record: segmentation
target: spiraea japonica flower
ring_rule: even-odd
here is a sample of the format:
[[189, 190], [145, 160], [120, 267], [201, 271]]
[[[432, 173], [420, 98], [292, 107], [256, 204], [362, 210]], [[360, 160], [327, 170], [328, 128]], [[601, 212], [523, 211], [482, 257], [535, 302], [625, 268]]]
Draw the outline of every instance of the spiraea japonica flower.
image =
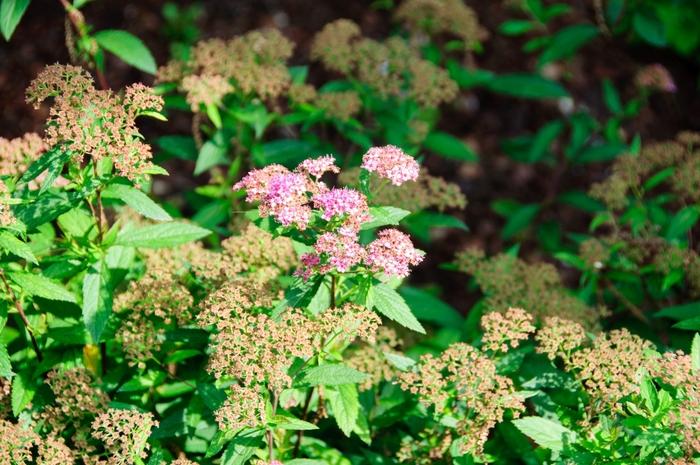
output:
[[391, 181], [392, 184], [398, 186], [407, 181], [417, 181], [419, 174], [419, 166], [415, 159], [404, 152], [398, 147], [392, 145], [388, 145], [383, 147], [371, 147], [363, 157], [362, 166], [365, 169]]
[[400, 277], [407, 277], [410, 272], [410, 266], [415, 266], [422, 262], [424, 255], [422, 251], [414, 248], [409, 236], [394, 228], [380, 231], [377, 238], [367, 246], [367, 256], [364, 262], [375, 271], [382, 272], [388, 275]]

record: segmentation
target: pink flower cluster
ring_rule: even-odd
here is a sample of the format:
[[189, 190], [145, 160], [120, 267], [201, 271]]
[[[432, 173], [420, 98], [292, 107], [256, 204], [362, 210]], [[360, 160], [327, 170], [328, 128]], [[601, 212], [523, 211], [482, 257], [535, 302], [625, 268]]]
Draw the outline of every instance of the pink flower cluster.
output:
[[[361, 265], [372, 271], [405, 278], [411, 266], [419, 264], [423, 258], [423, 252], [415, 249], [409, 237], [396, 229], [388, 229], [380, 232], [376, 240], [365, 246], [359, 244], [358, 235], [363, 223], [371, 220], [367, 198], [359, 191], [348, 188], [329, 188], [319, 179], [326, 173], [336, 173], [340, 172], [331, 155], [302, 161], [293, 172], [280, 165], [273, 165], [249, 172], [233, 189], [246, 189], [248, 202], [259, 202], [259, 212], [262, 217], [271, 217], [285, 227], [294, 226], [301, 230], [307, 229], [311, 224], [318, 235], [312, 252], [301, 256], [301, 267], [296, 273], [307, 280], [313, 273], [347, 272]], [[398, 185], [409, 179], [416, 179], [418, 175], [418, 164], [412, 158], [393, 146], [369, 149], [363, 160], [363, 167], [386, 177]]]
[[326, 155], [313, 159], [307, 159], [298, 165], [297, 170], [305, 173], [316, 178], [321, 178], [326, 172], [339, 173], [339, 169], [335, 164], [335, 158], [331, 155]]
[[379, 232], [377, 239], [368, 245], [367, 250], [367, 256], [365, 263], [375, 271], [382, 272], [386, 274], [401, 277], [407, 277], [410, 272], [409, 265], [415, 266], [422, 262], [424, 255], [422, 251], [415, 249], [409, 237], [405, 234], [395, 229], [387, 229]]
[[375, 173], [382, 177], [389, 179], [394, 185], [399, 186], [407, 181], [414, 181], [418, 179], [419, 173], [419, 166], [415, 159], [405, 153], [398, 147], [392, 145], [388, 145], [383, 147], [371, 147], [363, 157], [362, 168]]
[[379, 233], [376, 239], [364, 247], [357, 242], [356, 236], [350, 236], [337, 233], [323, 233], [318, 239], [314, 247], [314, 253], [304, 254], [301, 258], [302, 266], [296, 273], [307, 280], [314, 272], [325, 273], [334, 271], [343, 272], [350, 271], [354, 266], [362, 264], [375, 272], [379, 272], [398, 277], [407, 277], [410, 272], [410, 266], [415, 266], [422, 262], [424, 255], [422, 251], [415, 249], [409, 237], [405, 234], [395, 229], [385, 229]]

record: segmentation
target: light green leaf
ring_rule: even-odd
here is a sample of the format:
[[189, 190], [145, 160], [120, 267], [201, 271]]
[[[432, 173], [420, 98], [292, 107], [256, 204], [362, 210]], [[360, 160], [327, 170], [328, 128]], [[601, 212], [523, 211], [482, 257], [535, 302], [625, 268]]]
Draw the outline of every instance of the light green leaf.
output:
[[146, 217], [158, 221], [169, 221], [173, 219], [167, 212], [142, 191], [131, 186], [123, 184], [110, 184], [103, 192], [103, 196], [107, 198], [116, 198], [122, 201], [129, 206]]
[[144, 43], [139, 38], [128, 32], [123, 30], [102, 30], [94, 34], [94, 37], [100, 47], [112, 53], [128, 64], [148, 73], [155, 74], [156, 70], [156, 63], [151, 53]]
[[531, 416], [511, 421], [521, 432], [533, 440], [540, 446], [555, 452], [561, 451], [565, 444], [569, 444], [575, 440], [575, 433], [557, 422], [540, 417]]
[[4, 249], [7, 253], [11, 253], [24, 259], [29, 262], [36, 264], [37, 260], [34, 255], [29, 245], [23, 242], [8, 232], [4, 231], [0, 233], [0, 248]]
[[335, 386], [345, 384], [349, 384], [358, 383], [364, 381], [368, 375], [345, 365], [341, 364], [324, 364], [306, 369], [300, 374], [298, 382], [302, 385], [320, 385]]
[[339, 427], [348, 438], [355, 427], [359, 413], [359, 398], [357, 388], [355, 384], [344, 384], [337, 386], [336, 390], [328, 390], [328, 398], [332, 411], [334, 417]]
[[415, 360], [400, 354], [391, 352], [383, 352], [387, 360], [398, 369], [402, 371], [406, 371], [416, 363]]
[[13, 415], [18, 416], [26, 406], [30, 403], [34, 396], [36, 391], [36, 387], [32, 385], [26, 377], [22, 374], [13, 378], [11, 389], [11, 404]]
[[109, 287], [108, 270], [101, 261], [92, 266], [88, 271], [84, 278], [82, 287], [83, 301], [82, 311], [84, 324], [92, 338], [93, 343], [98, 343], [105, 328], [112, 310], [112, 294]]
[[425, 148], [446, 158], [469, 162], [474, 162], [478, 161], [478, 156], [472, 149], [461, 140], [447, 133], [437, 131], [429, 133], [424, 142]]
[[215, 166], [228, 163], [228, 156], [227, 156], [229, 148], [228, 143], [224, 134], [221, 130], [214, 134], [211, 140], [206, 141], [202, 146], [198, 154], [194, 174], [198, 175], [205, 172]]
[[691, 352], [692, 368], [694, 372], [700, 371], [700, 334], [696, 333], [693, 339], [691, 346]]
[[10, 358], [5, 344], [0, 343], [0, 377], [4, 378], [9, 379], [15, 375], [12, 369]]
[[372, 303], [378, 312], [395, 321], [403, 326], [425, 335], [425, 330], [413, 314], [403, 298], [393, 289], [385, 284], [381, 283], [371, 287], [368, 296], [368, 301]]
[[686, 207], [676, 213], [669, 223], [666, 231], [665, 238], [668, 240], [680, 239], [697, 223], [700, 218], [700, 207], [694, 205], [692, 206]]
[[410, 212], [396, 207], [386, 206], [381, 206], [377, 207], [370, 207], [370, 214], [372, 219], [361, 226], [361, 230], [367, 230], [389, 225], [398, 225], [401, 220], [410, 214]]
[[172, 247], [197, 240], [205, 237], [212, 233], [211, 231], [192, 224], [180, 222], [167, 222], [143, 227], [126, 231], [118, 236], [115, 245], [149, 248], [155, 249], [160, 248]]
[[569, 96], [569, 94], [563, 86], [557, 82], [545, 78], [536, 74], [514, 73], [492, 77], [494, 78], [487, 83], [487, 87], [494, 92], [521, 98], [534, 99], [560, 98]]
[[0, 31], [7, 42], [9, 41], [26, 10], [31, 0], [2, 0], [0, 7]]
[[287, 414], [283, 415], [279, 414], [272, 418], [271, 423], [272, 423], [279, 428], [286, 430], [300, 431], [315, 430], [319, 428], [316, 425]]
[[21, 287], [23, 291], [32, 296], [42, 297], [46, 299], [70, 302], [75, 303], [76, 299], [75, 296], [61, 285], [39, 274], [24, 272], [15, 271], [7, 273], [11, 280]]

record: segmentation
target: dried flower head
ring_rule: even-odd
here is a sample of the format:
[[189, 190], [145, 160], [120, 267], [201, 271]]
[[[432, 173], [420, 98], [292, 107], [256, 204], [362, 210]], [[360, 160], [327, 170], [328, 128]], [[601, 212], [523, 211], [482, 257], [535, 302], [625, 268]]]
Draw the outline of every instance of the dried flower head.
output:
[[73, 453], [62, 438], [51, 436], [46, 437], [37, 441], [37, 456], [36, 465], [62, 465], [73, 464], [75, 460], [75, 457]]
[[586, 339], [586, 334], [584, 328], [579, 323], [556, 317], [549, 317], [544, 319], [543, 327], [537, 332], [535, 337], [537, 344], [537, 353], [545, 353], [550, 360], [560, 357], [566, 361], [570, 361], [571, 354], [577, 349], [582, 346]]
[[468, 249], [456, 255], [456, 264], [459, 270], [472, 275], [485, 295], [485, 307], [487, 311], [499, 311], [513, 307], [527, 309], [539, 322], [548, 317], [555, 316], [581, 323], [586, 329], [594, 329], [598, 327], [600, 318], [605, 310], [591, 308], [582, 301], [569, 293], [561, 282], [559, 275], [552, 265], [545, 263], [536, 263], [530, 264], [510, 255], [502, 254], [487, 258], [480, 249]]
[[489, 313], [482, 317], [481, 321], [481, 325], [484, 330], [482, 342], [486, 349], [498, 352], [506, 352], [511, 348], [517, 348], [521, 341], [527, 340], [531, 334], [535, 331], [532, 315], [520, 308], [509, 308], [504, 314], [493, 312]]
[[359, 113], [362, 107], [362, 103], [358, 94], [354, 91], [350, 90], [344, 91], [329, 91], [318, 93], [314, 102], [317, 107], [325, 112], [328, 117], [337, 119], [341, 121], [346, 121], [355, 116]]
[[364, 262], [375, 271], [398, 277], [407, 277], [410, 272], [410, 266], [415, 266], [421, 263], [424, 256], [424, 252], [414, 248], [409, 236], [395, 229], [386, 229], [379, 232], [377, 238], [367, 246], [367, 256]]
[[455, 343], [437, 357], [428, 354], [421, 357], [413, 371], [401, 373], [399, 377], [402, 388], [419, 396], [420, 401], [427, 406], [434, 406], [438, 413], [453, 411], [457, 409], [465, 412], [456, 429], [460, 437], [460, 451], [464, 453], [470, 452], [478, 456], [482, 454], [489, 432], [498, 422], [502, 421], [506, 411], [512, 411], [516, 417], [525, 408], [522, 398], [516, 395], [512, 381], [508, 378], [497, 374], [495, 363], [472, 346], [462, 343]]
[[225, 95], [233, 92], [234, 88], [227, 79], [219, 75], [189, 75], [182, 79], [181, 86], [186, 95], [186, 101], [190, 104], [192, 112], [199, 112], [202, 106], [206, 106], [219, 104]]
[[471, 49], [482, 40], [486, 39], [488, 35], [487, 31], [480, 26], [475, 12], [462, 1], [458, 0], [404, 0], [395, 12], [395, 18], [400, 21], [413, 33], [421, 32], [431, 36], [442, 34], [448, 34], [459, 37], [464, 43], [465, 49]]
[[673, 93], [677, 91], [677, 88], [671, 75], [667, 68], [660, 64], [656, 63], [643, 67], [636, 75], [635, 79], [637, 86], [643, 89], [646, 89]]
[[15, 465], [31, 463], [33, 456], [33, 448], [39, 437], [29, 428], [19, 424], [15, 424], [0, 418], [0, 464], [5, 465]]
[[41, 72], [27, 90], [27, 100], [37, 106], [49, 97], [53, 98], [53, 104], [50, 109], [48, 124], [44, 141], [49, 146], [64, 145], [66, 149], [71, 151], [74, 162], [81, 164], [86, 155], [96, 161], [108, 157], [112, 158], [116, 169], [119, 174], [132, 180], [144, 176], [151, 166], [151, 148], [144, 143], [135, 123], [136, 118], [145, 111], [160, 111], [164, 101], [153, 94], [152, 90], [140, 84], [128, 87], [123, 98], [108, 90], [96, 90], [89, 74], [74, 66], [52, 65]]
[[9, 190], [5, 184], [1, 179], [0, 182], [0, 227], [9, 227], [16, 223], [16, 219], [11, 209], [9, 201], [10, 195]]
[[152, 413], [143, 413], [133, 410], [124, 410], [111, 408], [96, 417], [92, 424], [92, 430], [94, 438], [101, 442], [106, 451], [110, 454], [107, 461], [108, 465], [130, 465], [147, 457], [147, 452], [150, 447], [147, 441], [153, 427], [158, 426], [158, 422], [154, 420]]
[[409, 66], [409, 70], [412, 76], [410, 83], [409, 95], [420, 105], [427, 107], [436, 107], [443, 103], [452, 101], [458, 96], [458, 87], [455, 81], [451, 79], [447, 71], [426, 60], [413, 60]]
[[237, 385], [233, 385], [229, 390], [228, 397], [224, 403], [215, 413], [215, 419], [221, 430], [230, 431], [235, 431], [245, 427], [256, 428], [266, 424], [266, 402], [258, 387], [246, 387]]
[[618, 408], [622, 398], [626, 396], [639, 391], [639, 371], [648, 357], [647, 352], [654, 347], [650, 342], [630, 333], [626, 328], [599, 335], [594, 341], [592, 347], [583, 349], [573, 354], [567, 369], [574, 372], [577, 377], [582, 381], [585, 388], [592, 399], [594, 408], [598, 411]]
[[402, 343], [393, 329], [386, 327], [379, 327], [376, 336], [376, 342], [365, 344], [351, 351], [347, 357], [346, 362], [349, 366], [369, 375], [359, 386], [360, 391], [364, 391], [368, 390], [382, 382], [391, 380], [399, 373], [394, 365], [387, 360], [386, 353], [395, 353]]
[[0, 176], [17, 176], [23, 173], [29, 166], [36, 159], [47, 149], [46, 145], [38, 134], [34, 133], [27, 133], [21, 137], [12, 139], [0, 138]]
[[359, 26], [351, 20], [343, 19], [339, 19], [324, 26], [321, 31], [316, 34], [311, 45], [310, 55], [313, 60], [319, 60], [330, 70], [345, 74], [350, 73], [353, 69], [355, 65], [355, 55], [353, 42], [361, 36], [361, 32]]
[[399, 148], [392, 145], [381, 147], [374, 147], [369, 149], [367, 153], [363, 156], [362, 167], [365, 169], [391, 181], [394, 185], [399, 186], [407, 181], [417, 181], [419, 174], [419, 166], [413, 157], [406, 154]]

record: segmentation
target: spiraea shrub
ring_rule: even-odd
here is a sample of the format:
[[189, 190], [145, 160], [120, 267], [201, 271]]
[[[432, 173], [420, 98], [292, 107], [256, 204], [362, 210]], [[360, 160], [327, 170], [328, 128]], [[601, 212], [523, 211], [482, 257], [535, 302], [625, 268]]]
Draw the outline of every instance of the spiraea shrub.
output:
[[[378, 35], [369, 22], [334, 18], [300, 46], [280, 29], [265, 27], [222, 38], [200, 33], [195, 23], [199, 8], [167, 5], [163, 11], [172, 56], [158, 66], [143, 42], [124, 30], [94, 30], [84, 1], [63, 2], [69, 64], [49, 64], [27, 85], [26, 100], [45, 119], [42, 130], [0, 140], [0, 465], [181, 465], [600, 464], [687, 465], [700, 463], [700, 345], [700, 260], [694, 238], [700, 216], [700, 135], [680, 128], [670, 140], [643, 139], [634, 123], [659, 96], [673, 96], [679, 89], [670, 70], [653, 62], [629, 70], [629, 90], [607, 78], [583, 93], [576, 78], [585, 47], [615, 37], [680, 47], [686, 43], [667, 31], [650, 32], [649, 25], [675, 24], [666, 1], [653, 8], [666, 13], [651, 21], [642, 2], [591, 4], [595, 25], [565, 3], [530, 1], [499, 6], [509, 16], [496, 28], [476, 14], [485, 6], [453, 0], [373, 2], [373, 14], [391, 23], [390, 34]], [[546, 117], [515, 133], [498, 134], [496, 160], [480, 160], [460, 129], [463, 112], [500, 98], [520, 109], [545, 108]], [[520, 199], [508, 188], [480, 193], [478, 178], [503, 163], [510, 168], [506, 185], [537, 170], [549, 181]], [[155, 77], [154, 84], [109, 88], [109, 54]], [[479, 68], [491, 39], [521, 51], [508, 73]], [[0, 32], [9, 39], [31, 2], [0, 1]], [[476, 192], [478, 216], [496, 229], [489, 242], [462, 222], [473, 203]]]

